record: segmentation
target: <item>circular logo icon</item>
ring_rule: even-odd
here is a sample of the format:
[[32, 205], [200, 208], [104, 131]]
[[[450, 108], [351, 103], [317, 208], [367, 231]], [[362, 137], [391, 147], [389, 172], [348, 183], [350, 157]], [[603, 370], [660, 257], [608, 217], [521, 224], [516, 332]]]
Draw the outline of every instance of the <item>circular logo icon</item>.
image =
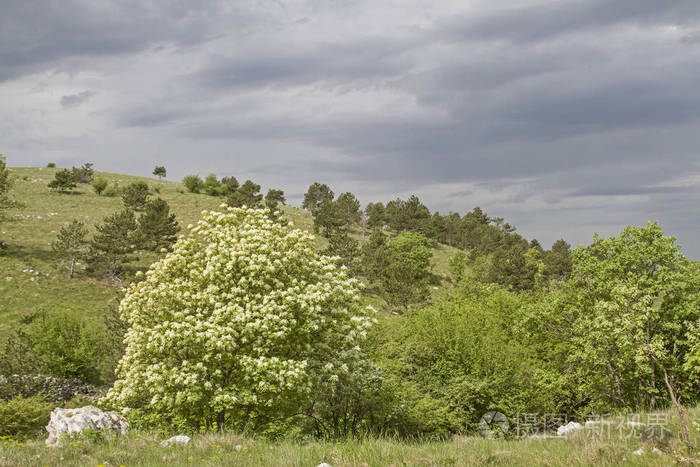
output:
[[488, 439], [494, 439], [503, 438], [509, 430], [509, 423], [507, 417], [499, 411], [489, 411], [482, 416], [479, 422], [479, 429], [482, 437]]

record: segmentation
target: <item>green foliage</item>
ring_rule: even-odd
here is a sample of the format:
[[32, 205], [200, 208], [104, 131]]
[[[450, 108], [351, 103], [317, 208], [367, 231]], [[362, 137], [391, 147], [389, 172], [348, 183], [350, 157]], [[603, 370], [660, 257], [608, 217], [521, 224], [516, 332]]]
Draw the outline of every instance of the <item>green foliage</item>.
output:
[[265, 205], [268, 209], [273, 210], [277, 209], [278, 205], [280, 204], [284, 205], [286, 201], [283, 191], [278, 189], [269, 189], [265, 197]]
[[77, 186], [74, 173], [66, 168], [55, 173], [55, 178], [48, 185], [49, 188], [54, 189], [60, 192], [70, 191]]
[[246, 180], [240, 187], [227, 198], [227, 204], [232, 207], [244, 207], [255, 208], [260, 206], [263, 196], [260, 192], [261, 187], [250, 180]]
[[[700, 317], [700, 282], [696, 269], [683, 257], [673, 237], [666, 237], [658, 224], [650, 223], [643, 227], [627, 227], [619, 236], [606, 239], [596, 236], [590, 247], [574, 249], [572, 275], [570, 283], [572, 303], [575, 307], [571, 340], [576, 350], [570, 357], [575, 364], [581, 380], [594, 399], [613, 407], [654, 408], [664, 398], [663, 394], [668, 388], [670, 400], [677, 391], [687, 401], [698, 400], [698, 387], [688, 376], [683, 365], [692, 354], [693, 330]], [[663, 383], [668, 377], [673, 383], [674, 389]]]
[[139, 218], [137, 231], [135, 234], [138, 245], [145, 249], [153, 251], [163, 248], [168, 248], [177, 240], [177, 234], [180, 230], [174, 214], [170, 213], [170, 208], [167, 202], [159, 198], [146, 202], [145, 211]]
[[199, 193], [203, 187], [204, 183], [200, 177], [196, 175], [188, 175], [183, 178], [182, 182], [187, 190], [191, 193]]
[[221, 196], [228, 197], [238, 190], [239, 186], [240, 186], [238, 180], [233, 176], [229, 176], [221, 178]]
[[430, 213], [427, 207], [421, 203], [417, 196], [413, 195], [406, 201], [398, 199], [388, 202], [385, 209], [388, 224], [394, 231], [413, 230], [426, 230], [430, 217]]
[[122, 189], [121, 188], [118, 181], [114, 181], [111, 185], [108, 185], [103, 194], [107, 197], [114, 197], [121, 196]]
[[355, 223], [359, 222], [361, 216], [360, 207], [360, 203], [352, 193], [346, 192], [339, 195], [336, 201], [337, 206], [340, 216], [344, 222], [346, 229], [348, 229]]
[[458, 251], [450, 258], [449, 265], [449, 270], [451, 275], [454, 282], [459, 283], [464, 279], [465, 275], [465, 271], [468, 264], [468, 258], [466, 254], [462, 251]]
[[94, 177], [94, 171], [92, 163], [86, 163], [79, 168], [73, 167], [72, 170], [75, 182], [85, 184], [89, 184], [93, 181]]
[[41, 369], [50, 375], [65, 378], [75, 378], [86, 382], [98, 384], [102, 382], [99, 365], [100, 359], [104, 351], [102, 344], [101, 332], [94, 326], [89, 325], [82, 319], [70, 311], [56, 311], [50, 314], [43, 315], [33, 320], [28, 326], [26, 331], [33, 350], [41, 361]]
[[158, 176], [161, 180], [166, 177], [167, 173], [166, 167], [162, 166], [156, 166], [153, 171], [153, 175]]
[[335, 233], [342, 230], [345, 231], [346, 224], [339, 204], [332, 200], [325, 200], [312, 212], [314, 231], [320, 233], [324, 236], [329, 238]]
[[210, 196], [217, 196], [221, 195], [221, 185], [216, 175], [212, 173], [207, 176], [204, 181], [202, 190], [206, 194]]
[[365, 213], [368, 219], [368, 226], [373, 229], [378, 228], [382, 228], [386, 223], [386, 213], [384, 205], [380, 202], [375, 203], [370, 203], [366, 206]]
[[55, 168], [56, 166], [56, 164], [52, 162], [49, 162], [46, 167], [49, 168]]
[[359, 245], [357, 241], [344, 232], [335, 232], [329, 239], [329, 245], [322, 253], [329, 256], [336, 256], [340, 258], [340, 264], [347, 267], [352, 271], [355, 271], [356, 267], [356, 260], [359, 254]]
[[137, 223], [133, 211], [126, 209], [104, 219], [103, 223], [96, 226], [96, 231], [93, 237], [88, 255], [88, 262], [90, 270], [98, 274], [103, 275], [113, 280], [118, 280], [123, 270], [122, 265], [130, 260], [129, 254], [133, 252], [136, 239]]
[[130, 184], [123, 189], [121, 195], [124, 206], [129, 209], [137, 210], [142, 210], [146, 204], [149, 194], [149, 186], [143, 181], [138, 181]]
[[516, 413], [552, 413], [554, 394], [552, 380], [556, 375], [538, 367], [537, 360], [541, 357], [511, 333], [516, 322], [515, 317], [523, 302], [521, 298], [496, 286], [466, 285], [435, 304], [407, 314], [400, 320], [380, 330], [382, 342], [375, 352], [378, 364], [384, 369], [387, 384], [393, 388], [400, 402], [408, 410], [397, 422], [397, 429], [405, 435], [444, 435], [457, 432], [475, 432], [480, 416], [489, 410], [499, 410], [514, 420]]
[[543, 256], [543, 260], [546, 268], [545, 272], [549, 278], [562, 281], [568, 280], [571, 272], [572, 266], [571, 245], [562, 239], [555, 241], [550, 251], [544, 252]]
[[87, 230], [85, 224], [75, 219], [68, 224], [63, 226], [59, 231], [56, 239], [52, 244], [53, 251], [57, 253], [63, 261], [67, 261], [70, 265], [70, 270], [69, 277], [73, 278], [76, 260], [84, 257], [88, 243], [86, 240]]
[[333, 191], [325, 184], [321, 184], [318, 182], [314, 182], [309, 188], [305, 194], [304, 199], [302, 204], [302, 208], [306, 209], [314, 215], [324, 202], [331, 202], [334, 197]]
[[0, 400], [0, 435], [4, 436], [21, 437], [33, 437], [42, 432], [44, 427], [48, 424], [53, 405], [47, 402], [39, 396], [28, 397], [30, 398], [18, 397], [8, 400]]
[[98, 177], [92, 181], [91, 185], [97, 195], [101, 195], [104, 192], [108, 185], [108, 181], [104, 178], [102, 177]]
[[330, 259], [314, 251], [313, 239], [309, 234], [271, 221], [264, 210], [229, 208], [224, 212], [206, 212], [189, 237], [178, 240], [171, 254], [153, 265], [144, 280], [130, 285], [120, 306], [121, 317], [131, 325], [125, 339], [127, 347], [117, 371], [118, 379], [104, 401], [118, 408], [129, 407], [160, 416], [165, 424], [178, 417], [192, 426], [210, 426], [214, 421], [241, 429], [258, 426], [288, 416], [314, 403], [314, 395], [331, 391], [363, 358], [360, 346], [372, 321], [370, 310], [362, 310], [356, 282]]

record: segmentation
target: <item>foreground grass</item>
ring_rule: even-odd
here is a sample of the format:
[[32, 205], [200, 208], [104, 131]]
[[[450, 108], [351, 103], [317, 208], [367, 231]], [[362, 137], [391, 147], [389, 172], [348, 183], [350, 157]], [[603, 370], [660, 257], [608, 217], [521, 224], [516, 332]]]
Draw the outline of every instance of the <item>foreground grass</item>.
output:
[[[24, 442], [7, 438], [0, 443], [0, 466], [160, 466], [225, 465], [248, 466], [316, 466], [324, 461], [333, 466], [480, 466], [484, 465], [557, 466], [629, 465], [636, 466], [681, 465], [700, 465], [700, 459], [688, 456], [679, 437], [680, 425], [673, 412], [668, 411], [667, 435], [662, 439], [644, 441], [641, 436], [630, 436], [630, 432], [580, 432], [567, 438], [528, 438], [508, 440], [488, 440], [477, 437], [458, 437], [445, 441], [401, 441], [390, 439], [349, 440], [337, 443], [320, 441], [298, 442], [289, 440], [275, 441], [251, 438], [231, 433], [194, 434], [190, 445], [161, 447], [160, 443], [164, 438], [152, 433], [132, 431], [126, 436], [97, 441], [83, 437], [68, 440], [60, 447], [46, 448], [43, 439]], [[692, 441], [696, 447], [700, 446], [700, 407], [688, 412], [692, 431]], [[643, 452], [635, 455], [640, 448]]]

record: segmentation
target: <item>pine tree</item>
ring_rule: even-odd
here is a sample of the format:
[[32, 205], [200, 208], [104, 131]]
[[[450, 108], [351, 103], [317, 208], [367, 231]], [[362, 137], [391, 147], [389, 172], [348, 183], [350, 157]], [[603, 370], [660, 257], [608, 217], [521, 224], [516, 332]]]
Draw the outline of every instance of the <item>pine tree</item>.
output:
[[145, 211], [138, 220], [138, 229], [136, 234], [137, 242], [142, 248], [153, 251], [163, 248], [168, 248], [177, 240], [177, 234], [180, 230], [175, 214], [171, 213], [167, 202], [159, 198], [147, 202], [145, 207]]
[[162, 178], [166, 177], [167, 172], [165, 167], [163, 166], [156, 166], [153, 172], [153, 175], [158, 176], [162, 181]]
[[48, 183], [48, 187], [56, 190], [62, 192], [70, 191], [77, 186], [74, 173], [66, 169], [56, 172], [54, 180]]
[[232, 207], [240, 207], [245, 206], [251, 208], [258, 207], [264, 196], [260, 192], [260, 185], [256, 184], [250, 180], [245, 180], [247, 181], [227, 198], [227, 204]]
[[122, 200], [126, 208], [137, 210], [141, 210], [145, 206], [149, 193], [149, 187], [145, 182], [141, 181], [133, 182], [125, 188], [122, 193]]
[[135, 236], [137, 225], [133, 210], [126, 209], [104, 219], [103, 223], [96, 226], [96, 232], [90, 245], [90, 250], [88, 256], [88, 262], [91, 271], [118, 281], [123, 269], [122, 265], [130, 260], [129, 254], [134, 251]]

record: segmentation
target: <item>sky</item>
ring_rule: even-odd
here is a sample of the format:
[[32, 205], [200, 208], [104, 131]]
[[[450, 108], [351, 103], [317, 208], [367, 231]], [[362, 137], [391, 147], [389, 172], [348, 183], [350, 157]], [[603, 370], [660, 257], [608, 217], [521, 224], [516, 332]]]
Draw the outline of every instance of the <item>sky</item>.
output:
[[590, 243], [594, 235], [613, 236], [626, 226], [658, 221], [668, 235], [676, 236], [688, 258], [700, 258], [700, 0], [470, 1], [361, 0], [235, 1], [48, 1], [0, 0], [0, 149], [11, 166], [45, 166], [49, 161], [67, 167], [93, 161], [97, 170], [149, 176], [155, 165], [166, 165], [170, 181], [191, 174], [229, 176], [284, 190], [290, 204], [299, 205], [308, 186], [315, 181], [326, 183], [337, 193], [352, 191], [363, 204], [417, 195], [432, 211], [465, 213], [478, 205], [490, 215], [507, 219], [526, 238], [536, 238], [546, 247], [561, 237], [574, 245]]

